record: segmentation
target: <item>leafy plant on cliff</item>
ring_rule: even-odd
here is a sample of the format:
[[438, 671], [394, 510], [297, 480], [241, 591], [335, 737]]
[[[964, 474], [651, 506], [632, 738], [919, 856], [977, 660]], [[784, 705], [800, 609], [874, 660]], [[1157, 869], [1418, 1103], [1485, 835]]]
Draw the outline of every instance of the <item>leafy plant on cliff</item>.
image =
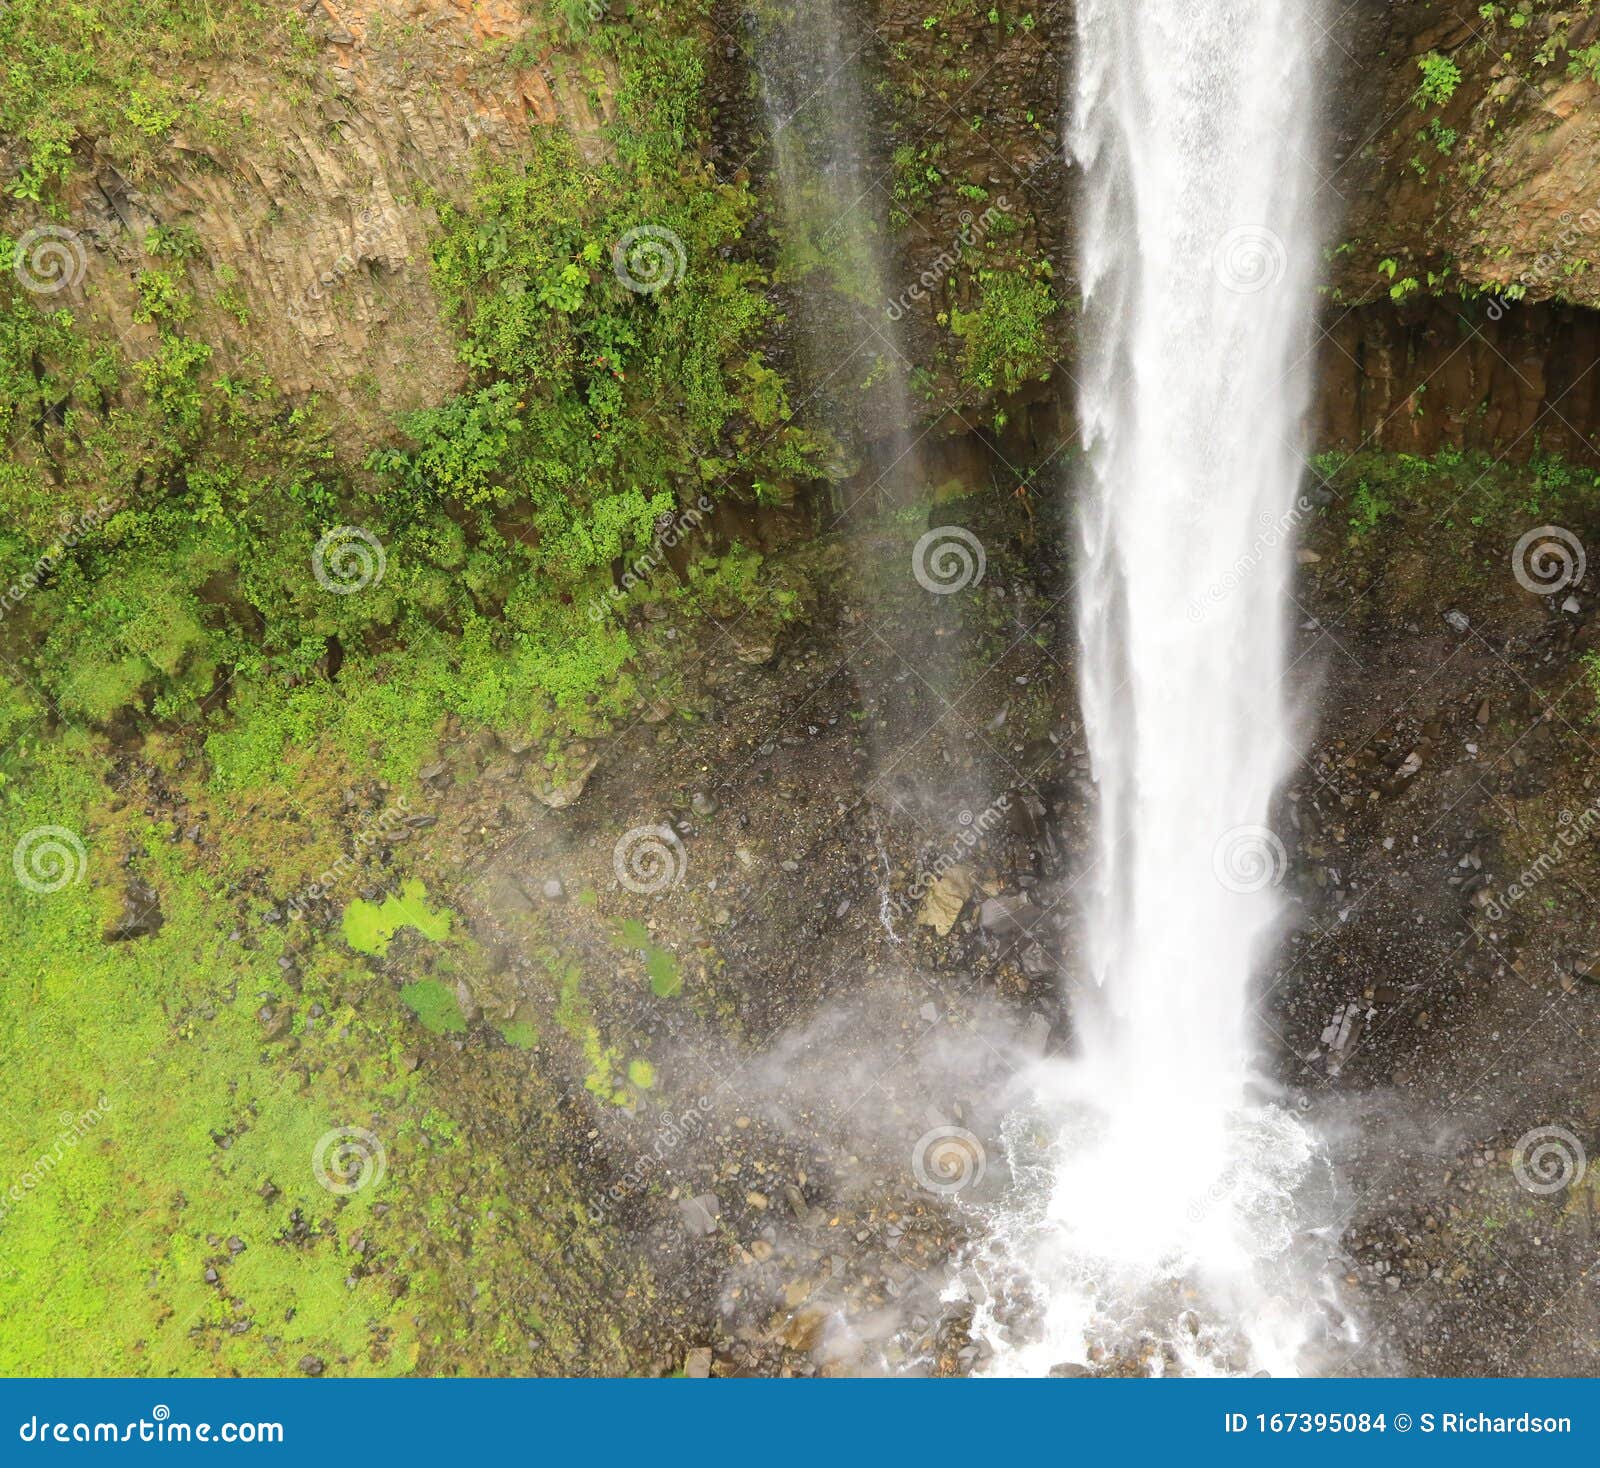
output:
[[951, 311], [950, 329], [963, 341], [962, 376], [966, 385], [985, 392], [1015, 393], [1027, 381], [1048, 377], [1052, 361], [1047, 323], [1058, 307], [1048, 279], [1016, 270], [980, 270], [976, 276], [980, 293], [977, 308], [971, 312]]
[[1416, 95], [1418, 106], [1424, 108], [1430, 105], [1445, 106], [1452, 99], [1462, 80], [1462, 74], [1456, 62], [1436, 52], [1431, 51], [1416, 62], [1422, 77]]

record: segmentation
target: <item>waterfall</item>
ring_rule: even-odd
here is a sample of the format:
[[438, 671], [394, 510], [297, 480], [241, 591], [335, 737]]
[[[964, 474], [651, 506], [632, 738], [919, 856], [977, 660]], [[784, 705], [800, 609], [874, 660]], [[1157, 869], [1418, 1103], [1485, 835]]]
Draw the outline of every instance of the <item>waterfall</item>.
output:
[[1088, 982], [1073, 1004], [1077, 1054], [1037, 1078], [1054, 1145], [1030, 1163], [1044, 1200], [1030, 1216], [1005, 1222], [994, 1256], [1021, 1254], [1038, 1315], [1033, 1332], [998, 1327], [1002, 1370], [1028, 1371], [1143, 1349], [1150, 1369], [1294, 1371], [1318, 1313], [1301, 1196], [1316, 1168], [1312, 1138], [1254, 1076], [1253, 984], [1285, 919], [1285, 847], [1271, 828], [1273, 796], [1292, 763], [1286, 651], [1294, 532], [1307, 506], [1299, 495], [1314, 295], [1315, 22], [1304, 0], [1079, 0], [1072, 147], [1083, 174], [1079, 211], [1086, 341], [1078, 400], [1088, 475], [1080, 503], [1079, 614], [1082, 704], [1099, 807], [1098, 843], [1080, 885]]
[[864, 76], [873, 38], [861, 7], [844, 0], [749, 0], [746, 13], [759, 77], [779, 206], [779, 282], [798, 298], [799, 344], [808, 391], [806, 419], [826, 425], [845, 454], [846, 504], [914, 474], [907, 356], [900, 341], [886, 256], [886, 160], [875, 156], [872, 101]]

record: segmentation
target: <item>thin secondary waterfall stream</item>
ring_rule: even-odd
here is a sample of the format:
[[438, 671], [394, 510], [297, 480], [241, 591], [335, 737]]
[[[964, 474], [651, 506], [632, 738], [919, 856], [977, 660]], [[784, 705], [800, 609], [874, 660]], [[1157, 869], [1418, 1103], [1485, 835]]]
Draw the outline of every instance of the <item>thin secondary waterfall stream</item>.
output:
[[1038, 1076], [1055, 1143], [1035, 1170], [1046, 1198], [1036, 1215], [1002, 1224], [1006, 1250], [1026, 1258], [1040, 1328], [1001, 1340], [1003, 1366], [1024, 1372], [1141, 1349], [1151, 1369], [1292, 1371], [1315, 1317], [1316, 1261], [1308, 1258], [1296, 1196], [1314, 1165], [1311, 1138], [1253, 1077], [1252, 985], [1283, 921], [1284, 848], [1269, 826], [1273, 795], [1292, 762], [1285, 650], [1313, 298], [1314, 21], [1300, 0], [1080, 0], [1072, 144], [1083, 178], [1079, 209], [1087, 349], [1078, 400], [1088, 467], [1081, 505], [1078, 591], [1082, 706], [1100, 809], [1097, 847], [1081, 883], [1087, 991], [1075, 1003], [1076, 1056]]

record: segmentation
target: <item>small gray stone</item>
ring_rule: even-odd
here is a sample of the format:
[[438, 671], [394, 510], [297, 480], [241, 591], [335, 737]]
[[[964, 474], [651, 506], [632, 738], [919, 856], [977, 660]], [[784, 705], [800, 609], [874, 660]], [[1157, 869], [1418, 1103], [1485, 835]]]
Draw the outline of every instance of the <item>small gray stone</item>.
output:
[[979, 923], [982, 928], [1001, 937], [1012, 937], [1031, 932], [1044, 916], [1040, 909], [1025, 897], [1018, 895], [1002, 895], [983, 901], [979, 911]]
[[1023, 1054], [1032, 1058], [1042, 1058], [1046, 1052], [1052, 1024], [1047, 1017], [1039, 1014], [1031, 1014], [1023, 1027], [1019, 1039], [1019, 1048]]
[[679, 1202], [679, 1210], [686, 1229], [691, 1235], [708, 1236], [716, 1232], [721, 1211], [720, 1203], [715, 1194], [707, 1193]]

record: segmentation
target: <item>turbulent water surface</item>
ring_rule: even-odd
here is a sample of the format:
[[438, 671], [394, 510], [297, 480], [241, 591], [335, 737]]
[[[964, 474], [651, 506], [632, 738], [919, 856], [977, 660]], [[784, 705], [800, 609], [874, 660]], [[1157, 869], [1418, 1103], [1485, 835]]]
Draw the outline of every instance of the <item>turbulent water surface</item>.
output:
[[1286, 672], [1287, 595], [1297, 521], [1313, 293], [1314, 20], [1301, 0], [1082, 0], [1071, 142], [1084, 178], [1080, 210], [1088, 346], [1079, 399], [1088, 464], [1078, 569], [1083, 708], [1101, 811], [1097, 848], [1080, 884], [1090, 984], [1075, 1003], [1076, 1055], [1037, 1074], [1036, 1103], [1016, 1127], [1014, 1161], [1038, 1183], [1033, 1211], [1003, 1220], [993, 1249], [999, 1291], [1026, 1294], [1038, 1312], [1032, 1328], [993, 1326], [1003, 1369], [1028, 1371], [1134, 1351], [1155, 1369], [1297, 1370], [1317, 1322], [1320, 1263], [1306, 1195], [1319, 1170], [1312, 1138], [1254, 1079], [1253, 984], [1283, 919], [1283, 848], [1270, 828], [1272, 796], [1291, 763]]

